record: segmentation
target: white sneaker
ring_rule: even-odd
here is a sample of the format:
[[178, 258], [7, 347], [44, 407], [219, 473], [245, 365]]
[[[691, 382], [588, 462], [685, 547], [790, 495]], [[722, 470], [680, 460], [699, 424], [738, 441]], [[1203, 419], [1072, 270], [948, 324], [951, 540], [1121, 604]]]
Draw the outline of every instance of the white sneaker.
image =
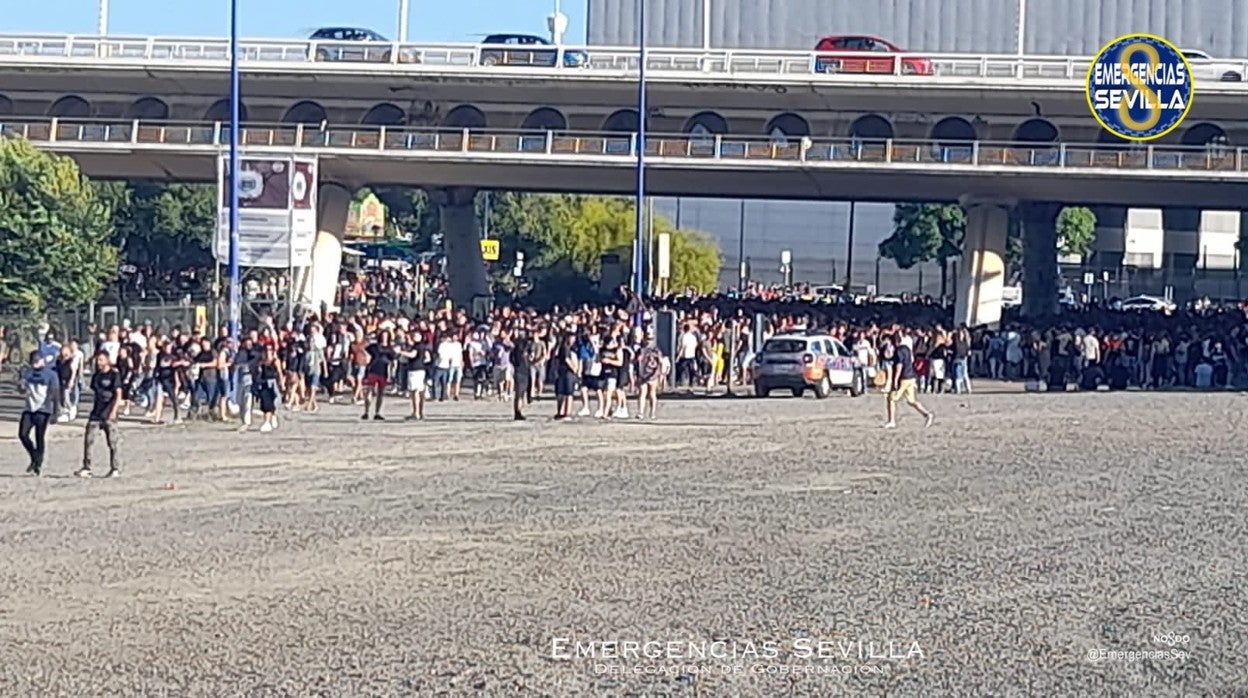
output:
[[934, 413], [929, 413], [926, 418], [925, 427], [931, 427], [934, 422]]
[[629, 414], [626, 407], [622, 407], [615, 410], [614, 417], [620, 419], [625, 419], [629, 418]]
[[262, 433], [267, 433], [273, 431], [274, 427], [271, 423], [266, 422], [260, 427], [259, 431]]
[[603, 410], [600, 408], [594, 412], [594, 418], [598, 418], [601, 419], [603, 416]]
[[577, 412], [577, 416], [582, 417], [590, 416], [590, 412], [588, 408], [583, 408]]
[[884, 429], [895, 429], [897, 425], [892, 421], [888, 421], [890, 422], [886, 422], [883, 426]]
[[57, 418], [57, 423], [68, 423], [71, 419], [69, 413], [61, 413]]

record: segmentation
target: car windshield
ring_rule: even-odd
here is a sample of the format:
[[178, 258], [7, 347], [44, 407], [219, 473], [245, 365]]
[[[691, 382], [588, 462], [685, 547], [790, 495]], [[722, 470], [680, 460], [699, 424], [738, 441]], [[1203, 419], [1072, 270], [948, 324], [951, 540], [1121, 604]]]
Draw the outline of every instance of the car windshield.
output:
[[796, 339], [772, 339], [767, 341], [763, 348], [763, 353], [800, 353], [806, 351], [807, 345], [806, 340]]

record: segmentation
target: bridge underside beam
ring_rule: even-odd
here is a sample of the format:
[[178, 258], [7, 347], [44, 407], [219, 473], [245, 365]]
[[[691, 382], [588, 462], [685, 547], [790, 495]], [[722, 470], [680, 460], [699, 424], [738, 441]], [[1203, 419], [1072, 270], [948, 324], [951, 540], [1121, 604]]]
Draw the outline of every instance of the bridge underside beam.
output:
[[1058, 284], [1058, 250], [1057, 219], [1062, 206], [1050, 203], [1026, 202], [1019, 205], [1019, 213], [1022, 223], [1023, 261], [1023, 289], [1022, 310], [1025, 317], [1049, 317], [1059, 313]]
[[299, 290], [299, 302], [319, 314], [334, 309], [341, 270], [343, 244], [352, 196], [352, 190], [345, 186], [333, 183], [321, 183], [317, 193], [317, 235], [312, 257], [312, 264], [303, 278], [303, 283], [296, 286]]
[[430, 191], [431, 198], [439, 204], [450, 299], [457, 307], [471, 308], [475, 299], [490, 296], [490, 290], [480, 244], [480, 228], [475, 206], [476, 189], [465, 187], [451, 187]]
[[961, 260], [958, 266], [957, 290], [954, 323], [970, 327], [994, 326], [1000, 323], [1005, 271], [1004, 260], [1010, 212], [1014, 202], [963, 200], [966, 210], [967, 220]]

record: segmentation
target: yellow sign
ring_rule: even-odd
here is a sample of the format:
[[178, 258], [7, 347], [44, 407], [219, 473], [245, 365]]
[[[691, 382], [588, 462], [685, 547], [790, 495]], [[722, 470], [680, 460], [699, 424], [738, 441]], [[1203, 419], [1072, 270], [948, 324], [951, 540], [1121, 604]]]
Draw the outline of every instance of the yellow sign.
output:
[[498, 261], [500, 258], [500, 241], [491, 239], [482, 239], [480, 242], [482, 256], [485, 261]]
[[207, 308], [203, 305], [197, 305], [195, 308], [195, 328], [198, 333], [203, 334], [207, 334]]

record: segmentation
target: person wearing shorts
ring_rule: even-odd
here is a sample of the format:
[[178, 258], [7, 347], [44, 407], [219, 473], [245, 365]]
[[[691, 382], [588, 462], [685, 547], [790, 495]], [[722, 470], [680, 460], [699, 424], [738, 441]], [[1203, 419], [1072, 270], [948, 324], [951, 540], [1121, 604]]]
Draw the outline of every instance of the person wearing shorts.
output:
[[576, 335], [569, 333], [561, 340], [554, 353], [553, 364], [555, 382], [556, 406], [556, 413], [554, 417], [557, 420], [571, 419], [572, 415], [571, 411], [575, 395], [577, 391], [577, 377], [580, 371], [580, 360], [577, 350], [577, 339]]
[[917, 399], [918, 372], [914, 364], [913, 351], [913, 339], [904, 335], [897, 339], [894, 360], [895, 364], [892, 379], [892, 386], [887, 398], [887, 421], [883, 427], [889, 429], [896, 427], [896, 413], [897, 403], [903, 400], [925, 418], [925, 426], [931, 426], [934, 420], [934, 414], [926, 409]]
[[384, 420], [381, 411], [390, 371], [390, 366], [397, 359], [389, 330], [383, 330], [378, 333], [377, 340], [368, 346], [366, 351], [369, 358], [363, 379], [363, 385], [366, 391], [364, 402], [364, 410], [361, 419], [365, 420], [369, 419], [369, 403], [373, 403], [373, 412], [372, 419], [379, 421]]

